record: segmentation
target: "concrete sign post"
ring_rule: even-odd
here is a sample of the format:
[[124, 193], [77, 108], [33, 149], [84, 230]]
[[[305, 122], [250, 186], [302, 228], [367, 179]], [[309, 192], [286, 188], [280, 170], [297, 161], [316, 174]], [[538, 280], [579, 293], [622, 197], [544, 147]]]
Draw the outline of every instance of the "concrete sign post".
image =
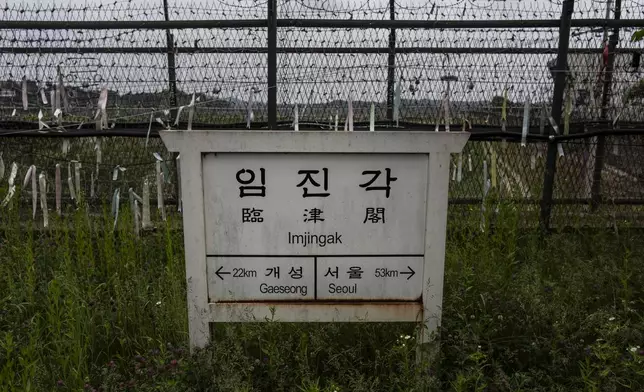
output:
[[470, 134], [461, 132], [339, 132], [325, 131], [303, 132], [277, 131], [161, 131], [161, 137], [169, 151], [181, 153], [180, 173], [184, 228], [190, 344], [191, 348], [204, 347], [210, 339], [209, 323], [275, 320], [287, 322], [420, 322], [423, 327], [419, 343], [428, 342], [431, 334], [440, 323], [443, 288], [445, 242], [450, 162], [450, 154], [461, 152]]

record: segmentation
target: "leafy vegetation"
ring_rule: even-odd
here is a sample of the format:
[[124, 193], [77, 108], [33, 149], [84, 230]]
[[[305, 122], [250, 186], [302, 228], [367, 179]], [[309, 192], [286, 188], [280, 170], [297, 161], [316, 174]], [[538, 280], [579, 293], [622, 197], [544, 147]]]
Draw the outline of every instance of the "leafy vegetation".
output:
[[173, 229], [181, 217], [170, 214], [167, 224], [157, 221], [158, 231], [135, 237], [127, 203], [123, 203], [116, 231], [107, 207], [101, 217], [90, 216], [84, 207], [67, 211], [61, 219], [52, 213], [50, 228], [42, 231], [19, 217], [22, 207], [13, 202], [0, 213], [0, 391], [10, 391], [426, 391], [644, 391], [644, 237], [628, 230], [557, 234], [542, 238], [537, 233], [518, 229], [518, 217], [513, 206], [500, 205], [492, 229], [450, 224], [447, 247], [445, 293], [439, 357], [432, 364], [416, 363], [414, 324], [285, 324], [275, 320], [256, 324], [221, 324], [213, 326], [213, 345], [191, 356], [186, 347], [187, 335], [182, 232]]

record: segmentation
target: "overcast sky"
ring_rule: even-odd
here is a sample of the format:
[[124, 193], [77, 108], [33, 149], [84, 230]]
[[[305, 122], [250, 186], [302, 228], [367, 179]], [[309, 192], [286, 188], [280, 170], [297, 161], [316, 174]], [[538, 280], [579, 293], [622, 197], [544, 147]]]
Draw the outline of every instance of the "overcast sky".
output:
[[[504, 86], [511, 88], [510, 99], [521, 100], [528, 96], [533, 100], [550, 99], [553, 84], [545, 64], [555, 55], [466, 55], [410, 54], [397, 56], [396, 79], [404, 78], [402, 99], [422, 98], [439, 99], [445, 87], [440, 77], [447, 74], [457, 75], [460, 80], [452, 85], [452, 100], [479, 100], [502, 94]], [[285, 103], [312, 101], [319, 102], [345, 98], [384, 101], [386, 96], [387, 55], [278, 54], [278, 102]], [[47, 55], [1, 54], [0, 78], [18, 80], [24, 75], [31, 79], [50, 80], [55, 76], [55, 66], [60, 63], [68, 83], [78, 85], [107, 86], [120, 92], [153, 92], [168, 88], [166, 54], [139, 55]], [[179, 54], [177, 58], [178, 87], [185, 91], [209, 93], [220, 90], [220, 96], [247, 100], [250, 89], [254, 87], [261, 90], [254, 100], [266, 101], [266, 56], [250, 54]], [[561, 0], [396, 0], [397, 19], [443, 20], [502, 19], [559, 19], [561, 11]], [[139, 0], [110, 2], [95, 0], [73, 1], [7, 1], [9, 11], [0, 10], [0, 20], [164, 20], [162, 1]], [[398, 30], [397, 47], [558, 47], [557, 29], [517, 29], [508, 31], [488, 30], [416, 31]], [[164, 47], [165, 31], [14, 31], [0, 30], [0, 47], [43, 46], [124, 46]], [[279, 2], [278, 9], [280, 18], [389, 19], [389, 0], [289, 0]], [[280, 29], [278, 37], [278, 46], [387, 47], [389, 31], [385, 30], [354, 30]], [[266, 17], [266, 1], [232, 0], [199, 1], [183, 0], [168, 0], [170, 19], [245, 19]], [[188, 30], [174, 31], [178, 46], [199, 46], [265, 47], [266, 35], [265, 29], [225, 30]], [[607, 1], [577, 0], [574, 18], [605, 18]], [[601, 48], [602, 33], [589, 33], [587, 29], [575, 29], [571, 47]], [[644, 0], [622, 0], [622, 18], [644, 18]], [[638, 48], [640, 44], [629, 44], [630, 31], [622, 30], [620, 46]]]

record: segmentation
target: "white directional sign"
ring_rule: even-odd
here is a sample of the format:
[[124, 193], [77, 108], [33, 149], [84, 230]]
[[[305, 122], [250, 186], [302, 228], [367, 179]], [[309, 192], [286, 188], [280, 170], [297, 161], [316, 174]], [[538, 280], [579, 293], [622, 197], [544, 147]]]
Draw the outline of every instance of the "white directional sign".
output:
[[423, 285], [422, 276], [424, 257], [323, 257], [317, 259], [317, 299], [324, 300], [339, 300], [368, 301], [379, 300], [420, 301]]
[[183, 214], [190, 341], [192, 348], [205, 346], [210, 339], [208, 323], [274, 320], [292, 322], [370, 321], [375, 322], [416, 321], [424, 325], [419, 341], [425, 342], [440, 323], [443, 287], [445, 240], [450, 161], [450, 154], [461, 152], [470, 134], [461, 132], [365, 132], [187, 131], [161, 131], [161, 136], [169, 151], [180, 153], [182, 210]]
[[208, 257], [208, 283], [211, 300], [230, 301], [295, 300], [315, 300], [315, 275], [313, 258], [269, 258], [247, 257]]
[[207, 259], [209, 292], [212, 300], [223, 302], [248, 301], [263, 301], [344, 300], [359, 301], [384, 300], [419, 301], [422, 294], [422, 271], [424, 261], [422, 257], [293, 257], [289, 258], [273, 257], [210, 257]]

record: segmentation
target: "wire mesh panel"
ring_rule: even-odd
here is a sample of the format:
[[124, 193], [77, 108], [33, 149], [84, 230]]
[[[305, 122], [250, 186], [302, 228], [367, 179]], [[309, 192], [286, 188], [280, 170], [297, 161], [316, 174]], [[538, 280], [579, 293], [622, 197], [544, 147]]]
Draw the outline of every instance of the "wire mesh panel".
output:
[[[96, 202], [108, 200], [118, 186], [140, 192], [143, 177], [156, 175], [154, 151], [160, 154], [166, 172], [165, 197], [176, 198], [175, 156], [167, 153], [155, 134], [159, 129], [272, 128], [292, 129], [297, 106], [299, 129], [345, 129], [351, 108], [354, 131], [365, 131], [372, 120], [378, 129], [441, 131], [466, 129], [475, 135], [461, 155], [453, 157], [450, 181], [451, 212], [469, 224], [479, 225], [485, 213], [493, 213], [509, 202], [525, 226], [537, 226], [545, 184], [552, 179], [552, 225], [586, 224], [599, 217], [619, 218], [617, 210], [636, 221], [637, 204], [643, 199], [639, 167], [644, 91], [640, 67], [641, 44], [630, 39], [639, 22], [619, 27], [603, 25], [602, 20], [620, 19], [638, 21], [644, 14], [639, 0], [622, 0], [620, 10], [612, 0], [575, 0], [565, 70], [556, 70], [560, 44], [565, 43], [560, 34], [564, 1], [559, 0], [455, 1], [416, 0], [340, 1], [262, 0], [216, 1], [133, 0], [104, 3], [92, 0], [48, 5], [11, 2], [0, 8], [0, 21], [24, 22], [0, 29], [0, 148], [5, 166], [18, 162], [21, 177], [32, 164], [52, 178], [55, 165], [81, 164], [82, 193], [93, 194]], [[557, 114], [552, 104], [562, 98], [561, 121], [548, 118]], [[33, 138], [39, 132], [63, 132], [65, 137]], [[564, 88], [555, 89], [555, 78], [565, 72]], [[557, 146], [557, 159], [547, 162], [547, 151]], [[97, 130], [91, 137], [74, 138], [73, 133]], [[561, 138], [557, 144], [548, 144], [548, 134]], [[549, 180], [547, 166], [556, 167], [556, 175]], [[115, 167], [120, 168], [117, 181], [112, 179]], [[49, 22], [90, 24], [69, 26]], [[29, 201], [28, 192], [17, 196]]]

